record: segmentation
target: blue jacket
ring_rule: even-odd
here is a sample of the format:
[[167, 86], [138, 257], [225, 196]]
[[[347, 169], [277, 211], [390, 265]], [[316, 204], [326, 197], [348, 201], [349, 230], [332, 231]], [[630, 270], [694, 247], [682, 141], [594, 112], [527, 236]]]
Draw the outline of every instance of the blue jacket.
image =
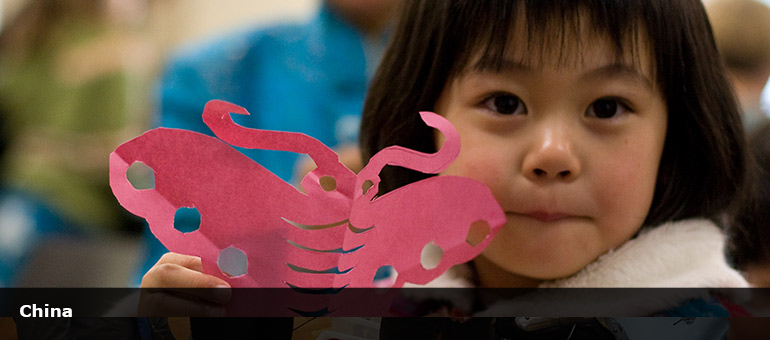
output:
[[[246, 108], [251, 116], [232, 115], [236, 123], [251, 128], [297, 132], [303, 133], [318, 139], [329, 147], [357, 143], [361, 109], [371, 73], [379, 61], [381, 46], [366, 46], [362, 37], [352, 26], [342, 20], [323, 4], [318, 14], [313, 20], [303, 24], [286, 24], [260, 28], [227, 36], [182, 50], [171, 61], [162, 76], [159, 87], [160, 103], [158, 122], [160, 126], [185, 129], [213, 135], [201, 118], [205, 103], [212, 99], [225, 100]], [[266, 150], [238, 149], [242, 152], [286, 181], [291, 181], [298, 154]], [[146, 272], [166, 250], [149, 232], [150, 253], [142, 272]], [[198, 217], [183, 213], [176, 221], [194, 221], [181, 223], [196, 223]], [[384, 35], [379, 44], [385, 45]]]

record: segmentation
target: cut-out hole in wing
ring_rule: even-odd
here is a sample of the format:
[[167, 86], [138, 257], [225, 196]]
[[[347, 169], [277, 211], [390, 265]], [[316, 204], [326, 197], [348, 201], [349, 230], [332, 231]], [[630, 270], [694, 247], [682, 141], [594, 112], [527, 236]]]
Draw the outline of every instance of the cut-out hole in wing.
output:
[[175, 212], [174, 219], [174, 228], [179, 231], [183, 233], [188, 233], [196, 231], [200, 228], [201, 220], [201, 216], [197, 208], [181, 207]]
[[337, 188], [337, 184], [335, 179], [333, 178], [335, 177], [327, 176], [322, 176], [319, 180], [321, 186], [323, 190], [328, 192], [333, 191]]
[[470, 225], [466, 239], [466, 242], [470, 245], [474, 247], [480, 244], [489, 234], [491, 230], [489, 225], [486, 221], [482, 220], [478, 220]]
[[362, 195], [366, 195], [369, 190], [370, 189], [372, 188], [374, 184], [373, 183], [371, 180], [365, 180], [362, 185]]
[[133, 187], [137, 190], [141, 190], [154, 189], [155, 185], [154, 180], [154, 173], [153, 169], [144, 163], [140, 161], [136, 161], [129, 167], [126, 173], [126, 177]]
[[382, 288], [391, 288], [396, 281], [398, 274], [394, 267], [390, 265], [385, 265], [378, 268], [374, 276], [373, 283], [373, 287]]
[[423, 247], [421, 254], [420, 260], [421, 264], [424, 268], [428, 270], [436, 268], [439, 264], [443, 256], [443, 250], [438, 246], [431, 241]]
[[220, 253], [217, 260], [217, 264], [222, 273], [229, 277], [233, 278], [245, 275], [248, 271], [248, 259], [245, 253], [241, 250], [233, 246], [223, 249]]

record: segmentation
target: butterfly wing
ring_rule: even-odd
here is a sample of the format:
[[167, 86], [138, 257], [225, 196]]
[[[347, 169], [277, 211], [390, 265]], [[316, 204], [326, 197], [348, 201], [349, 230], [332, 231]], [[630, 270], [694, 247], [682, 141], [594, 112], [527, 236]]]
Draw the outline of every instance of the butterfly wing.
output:
[[[366, 234], [365, 247], [355, 263], [356, 269], [367, 273], [360, 285], [371, 284], [376, 271], [383, 265], [391, 265], [398, 275], [394, 286], [399, 287], [405, 282], [424, 284], [434, 279], [452, 266], [469, 261], [478, 255], [489, 244], [505, 222], [505, 215], [486, 186], [472, 179], [452, 176], [438, 176], [419, 181], [395, 190], [375, 199], [361, 209], [355, 209], [351, 217], [351, 223], [372, 227]], [[422, 255], [425, 247], [437, 247], [433, 264], [422, 261]], [[479, 225], [487, 226], [485, 232], [474, 240], [469, 240], [469, 233]]]

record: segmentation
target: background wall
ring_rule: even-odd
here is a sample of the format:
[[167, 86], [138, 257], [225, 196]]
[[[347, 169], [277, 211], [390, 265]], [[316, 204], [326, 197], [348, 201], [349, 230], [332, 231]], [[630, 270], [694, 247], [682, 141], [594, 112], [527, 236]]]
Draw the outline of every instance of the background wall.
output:
[[246, 0], [220, 0], [216, 1], [204, 0], [159, 0], [157, 14], [168, 19], [166, 26], [162, 20], [155, 20], [161, 27], [165, 26], [166, 32], [169, 36], [171, 45], [175, 45], [202, 38], [228, 30], [254, 25], [261, 25], [281, 21], [296, 21], [310, 16], [319, 5], [319, 0], [293, 0], [289, 1], [277, 0], [262, 1]]
[[[292, 0], [288, 1], [278, 0], [220, 0], [216, 1], [202, 0], [111, 0], [124, 6], [152, 7], [152, 11], [147, 11], [152, 18], [161, 35], [173, 46], [231, 29], [254, 24], [267, 24], [278, 21], [289, 20], [297, 20], [308, 17], [318, 7], [320, 0]], [[0, 0], [0, 26], [5, 27], [9, 19], [15, 16], [31, 0]]]

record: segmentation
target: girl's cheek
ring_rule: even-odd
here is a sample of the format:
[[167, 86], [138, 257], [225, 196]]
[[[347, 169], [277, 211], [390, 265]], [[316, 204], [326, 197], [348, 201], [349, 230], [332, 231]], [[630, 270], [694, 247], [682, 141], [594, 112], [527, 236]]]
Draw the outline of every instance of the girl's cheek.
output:
[[[479, 148], [460, 154], [460, 156], [441, 174], [460, 176], [470, 178], [487, 185], [494, 194], [500, 188], [502, 180], [505, 176], [507, 169], [502, 165], [503, 161], [500, 156], [486, 150]], [[500, 198], [495, 195], [496, 198]]]
[[505, 199], [505, 180], [508, 169], [501, 165], [506, 161], [502, 160], [500, 155], [496, 155], [486, 150], [477, 149], [475, 150], [467, 150], [468, 152], [459, 156], [442, 174], [447, 175], [458, 176], [470, 178], [480, 182], [488, 187], [497, 201], [501, 204]]
[[[602, 180], [596, 180], [594, 184], [604, 212], [615, 216], [616, 223], [639, 223], [639, 228], [648, 213], [652, 200], [656, 182], [657, 164], [650, 155], [627, 153], [625, 157], [619, 155], [615, 160], [604, 165]], [[651, 163], [645, 164], [638, 160], [644, 159]]]

